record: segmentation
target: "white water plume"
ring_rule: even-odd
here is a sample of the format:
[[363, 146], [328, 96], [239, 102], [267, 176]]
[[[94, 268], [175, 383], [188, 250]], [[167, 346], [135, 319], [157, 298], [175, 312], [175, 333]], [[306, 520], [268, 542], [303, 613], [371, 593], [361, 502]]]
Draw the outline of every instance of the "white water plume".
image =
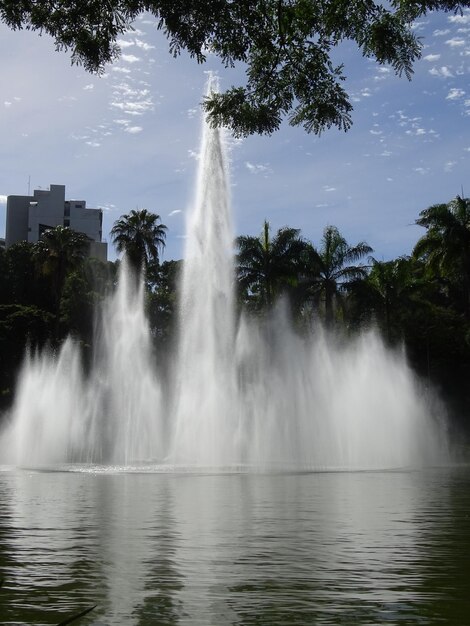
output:
[[125, 464], [157, 458], [162, 452], [161, 421], [160, 417], [161, 401], [160, 385], [156, 375], [149, 327], [144, 311], [143, 285], [136, 286], [124, 262], [120, 275], [119, 287], [103, 308], [99, 328], [95, 360], [88, 376], [84, 375], [79, 348], [69, 337], [57, 356], [49, 352], [27, 358], [19, 378], [14, 405], [8, 418], [9, 424], [0, 442], [0, 450], [4, 461], [26, 466], [45, 465], [70, 462], [117, 463]]
[[[228, 173], [222, 131], [204, 126], [195, 202], [189, 214], [187, 229], [188, 235], [182, 283], [179, 350], [175, 375], [174, 434], [169, 458], [178, 463], [200, 463], [220, 465], [233, 462], [233, 425], [236, 401], [233, 359], [234, 340], [233, 255], [233, 233], [231, 223]], [[197, 439], [199, 446], [193, 446]]]
[[95, 349], [96, 355], [88, 375], [83, 374], [78, 348], [68, 339], [58, 356], [46, 354], [27, 359], [18, 382], [14, 405], [0, 443], [1, 462], [30, 466], [60, 463], [118, 464], [123, 467], [144, 463], [167, 468], [233, 467], [291, 469], [373, 469], [419, 466], [447, 461], [446, 432], [429, 394], [418, 384], [403, 355], [388, 351], [375, 332], [364, 333], [354, 340], [339, 342], [318, 329], [306, 338], [295, 334], [282, 310], [261, 322], [243, 316], [236, 322], [234, 302], [234, 269], [229, 184], [223, 132], [204, 124], [196, 194], [188, 219], [188, 238], [182, 283], [178, 341], [171, 373], [162, 385], [158, 376], [148, 323], [145, 317], [142, 286], [137, 290], [124, 266], [120, 273], [118, 289], [106, 305]]

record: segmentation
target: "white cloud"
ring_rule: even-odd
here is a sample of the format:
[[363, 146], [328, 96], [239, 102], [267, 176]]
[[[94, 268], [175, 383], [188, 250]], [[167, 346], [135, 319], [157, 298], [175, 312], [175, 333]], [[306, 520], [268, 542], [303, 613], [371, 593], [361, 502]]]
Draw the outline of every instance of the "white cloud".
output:
[[447, 172], [451, 172], [457, 163], [456, 161], [447, 161], [444, 167], [444, 171]]
[[130, 96], [143, 98], [147, 97], [151, 92], [147, 89], [132, 89], [127, 83], [123, 82], [114, 86], [114, 91], [116, 96], [116, 92], [120, 92], [123, 96]]
[[378, 75], [374, 75], [374, 81], [379, 81], [386, 80], [388, 76], [389, 76], [391, 71], [390, 68], [386, 67], [379, 67], [377, 71], [378, 71]]
[[447, 66], [443, 66], [440, 68], [433, 67], [429, 72], [431, 75], [446, 78], [454, 77], [452, 73]]
[[439, 30], [435, 30], [433, 33], [434, 36], [443, 36], [448, 34], [451, 32], [450, 29], [437, 29]]
[[269, 166], [261, 164], [254, 164], [250, 162], [246, 161], [245, 164], [246, 168], [253, 174], [266, 173], [271, 171], [269, 167]]
[[131, 71], [130, 69], [118, 66], [115, 66], [111, 68], [112, 71], [118, 73], [123, 73], [127, 74], [131, 73]]
[[465, 45], [465, 39], [461, 38], [451, 38], [453, 39], [446, 40], [446, 42], [445, 43], [451, 47], [460, 47]]
[[453, 15], [448, 17], [448, 21], [452, 23], [465, 24], [470, 24], [470, 14], [468, 13], [465, 15]]
[[412, 170], [421, 175], [425, 175], [429, 173], [429, 169], [428, 168], [418, 167], [416, 168], [413, 169], [415, 170]]
[[7, 202], [7, 196], [5, 195], [0, 194], [0, 204], [6, 204]]
[[424, 55], [423, 60], [430, 62], [433, 62], [439, 60], [441, 56], [440, 54], [429, 54], [425, 56]]
[[121, 57], [124, 62], [133, 64], [141, 60], [140, 59], [140, 58], [136, 56], [131, 54], [127, 55], [128, 54], [123, 54]]
[[15, 96], [14, 96], [12, 100], [5, 100], [4, 103], [5, 108], [9, 108], [10, 107], [15, 103], [19, 102], [23, 99], [22, 98]]
[[83, 90], [93, 90], [94, 88], [94, 84], [90, 83], [91, 84], [87, 84], [84, 88], [83, 86]]
[[132, 40], [117, 40], [117, 45], [122, 49], [130, 47], [135, 45], [134, 41]]
[[119, 109], [130, 115], [141, 115], [147, 111], [153, 110], [153, 102], [150, 100], [144, 100], [146, 101], [141, 101], [131, 102], [133, 101], [119, 102], [115, 101], [110, 103], [111, 106]]
[[[135, 38], [137, 39], [123, 40], [118, 40], [117, 43], [121, 49], [125, 49], [130, 47], [135, 46], [145, 51], [148, 51], [155, 48], [155, 46], [147, 43], [141, 39]], [[126, 55], [122, 55], [123, 58]]]
[[428, 25], [428, 21], [414, 21], [411, 26], [413, 30], [420, 31], [422, 31], [424, 26]]
[[448, 100], [453, 100], [458, 99], [464, 96], [466, 92], [462, 89], [455, 88], [451, 88], [446, 98]]
[[178, 209], [171, 211], [168, 216], [171, 217], [178, 214], [182, 213], [182, 211], [181, 209]]
[[336, 191], [336, 188], [331, 186], [326, 185], [322, 187], [325, 192], [331, 192]]
[[135, 45], [141, 49], [145, 50], [143, 51], [148, 51], [152, 49], [155, 49], [155, 46], [147, 43], [141, 40], [137, 39], [135, 41]]
[[91, 147], [96, 148], [100, 147], [102, 145], [98, 142], [94, 141], [86, 141], [85, 143]]
[[140, 126], [129, 126], [124, 129], [125, 131], [131, 134], [135, 134], [139, 133], [144, 129]]

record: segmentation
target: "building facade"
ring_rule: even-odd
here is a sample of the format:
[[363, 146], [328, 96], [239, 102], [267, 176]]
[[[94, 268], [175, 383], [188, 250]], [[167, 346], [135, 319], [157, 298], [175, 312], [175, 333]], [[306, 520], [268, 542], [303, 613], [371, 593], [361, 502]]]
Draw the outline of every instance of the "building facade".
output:
[[85, 200], [65, 200], [65, 185], [50, 185], [49, 190], [34, 190], [33, 196], [27, 196], [11, 195], [7, 196], [6, 219], [6, 248], [21, 241], [36, 243], [45, 230], [59, 226], [69, 227], [78, 232], [85, 234], [90, 240], [90, 255], [104, 261], [107, 261], [107, 243], [102, 241], [102, 225], [103, 213], [101, 209], [87, 208]]

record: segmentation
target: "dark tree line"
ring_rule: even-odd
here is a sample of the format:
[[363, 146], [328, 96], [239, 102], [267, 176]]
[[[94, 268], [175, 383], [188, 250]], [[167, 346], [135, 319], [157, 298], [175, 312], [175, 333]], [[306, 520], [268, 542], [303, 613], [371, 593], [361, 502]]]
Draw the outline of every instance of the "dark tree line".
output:
[[[239, 305], [250, 314], [263, 319], [282, 297], [288, 300], [293, 321], [299, 332], [308, 332], [315, 321], [321, 321], [331, 332], [352, 333], [372, 326], [379, 329], [385, 341], [392, 346], [404, 345], [411, 363], [421, 376], [441, 388], [454, 405], [456, 415], [463, 417], [470, 408], [470, 207], [470, 200], [458, 197], [448, 203], [434, 205], [421, 212], [416, 223], [423, 227], [423, 234], [409, 255], [386, 261], [375, 260], [372, 249], [365, 241], [350, 245], [335, 226], [327, 226], [317, 246], [302, 236], [298, 229], [285, 227], [273, 233], [266, 220], [258, 236], [239, 236], [236, 241], [236, 264]], [[92, 352], [94, 320], [99, 304], [115, 287], [119, 261], [104, 263], [87, 256], [87, 238], [67, 228], [59, 227], [45, 232], [37, 244], [22, 242], [0, 252], [0, 390], [3, 407], [11, 401], [15, 378], [27, 346], [32, 350], [48, 345], [55, 350], [70, 333], [80, 342], [86, 354]], [[117, 249], [125, 253], [137, 280], [145, 280], [147, 313], [156, 348], [163, 351], [171, 344], [176, 323], [177, 288], [182, 261], [161, 261], [167, 232], [158, 215], [143, 210], [132, 211], [115, 222], [111, 234]]]

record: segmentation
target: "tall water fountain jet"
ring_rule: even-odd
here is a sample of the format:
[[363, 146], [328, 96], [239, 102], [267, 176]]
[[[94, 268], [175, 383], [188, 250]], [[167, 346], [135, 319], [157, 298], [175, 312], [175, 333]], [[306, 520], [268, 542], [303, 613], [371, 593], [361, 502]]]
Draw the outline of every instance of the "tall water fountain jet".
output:
[[162, 470], [162, 458], [168, 467], [216, 467], [340, 469], [373, 469], [427, 465], [447, 461], [446, 433], [427, 392], [419, 385], [402, 354], [387, 350], [375, 332], [367, 332], [350, 341], [338, 341], [318, 328], [307, 337], [295, 334], [282, 307], [261, 321], [235, 316], [233, 246], [228, 171], [223, 132], [204, 123], [195, 200], [188, 215], [188, 238], [181, 289], [179, 331], [173, 371], [164, 385], [159, 381], [148, 323], [145, 317], [142, 283], [138, 289], [123, 265], [117, 291], [106, 304], [96, 342], [94, 361], [88, 376], [83, 373], [77, 346], [69, 339], [56, 357], [46, 354], [27, 359], [18, 382], [14, 406], [0, 442], [0, 463], [35, 465], [78, 462], [131, 466], [137, 463]]
[[[188, 216], [187, 229], [188, 235], [182, 281], [179, 334], [179, 348], [175, 378], [174, 433], [172, 440], [170, 458], [177, 463], [220, 465], [234, 462], [233, 431], [233, 413], [236, 403], [233, 361], [234, 338], [233, 255], [233, 234], [231, 219], [228, 169], [222, 131], [204, 124], [201, 145], [195, 202]], [[211, 78], [208, 85], [208, 92], [217, 87]]]

